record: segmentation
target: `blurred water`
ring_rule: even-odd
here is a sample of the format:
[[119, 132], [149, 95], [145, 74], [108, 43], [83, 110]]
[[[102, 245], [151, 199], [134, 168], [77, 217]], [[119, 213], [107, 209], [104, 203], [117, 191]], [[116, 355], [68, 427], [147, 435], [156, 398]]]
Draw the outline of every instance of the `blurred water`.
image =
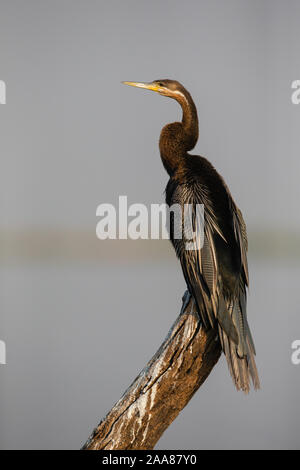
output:
[[[7, 344], [7, 365], [1, 366], [0, 437], [1, 448], [46, 449], [79, 448], [94, 427], [116, 401], [159, 346], [180, 309], [184, 283], [176, 260], [159, 264], [143, 263], [95, 266], [87, 263], [7, 266], [0, 271], [1, 319], [1, 337]], [[300, 410], [298, 404], [300, 385], [300, 368], [291, 364], [291, 342], [300, 337], [298, 297], [300, 266], [296, 263], [256, 261], [250, 264], [251, 288], [249, 299], [249, 317], [257, 348], [257, 359], [263, 389], [246, 397], [235, 391], [223, 357], [219, 362], [205, 383], [160, 440], [157, 448], [173, 449], [256, 448], [300, 448], [299, 437]]]

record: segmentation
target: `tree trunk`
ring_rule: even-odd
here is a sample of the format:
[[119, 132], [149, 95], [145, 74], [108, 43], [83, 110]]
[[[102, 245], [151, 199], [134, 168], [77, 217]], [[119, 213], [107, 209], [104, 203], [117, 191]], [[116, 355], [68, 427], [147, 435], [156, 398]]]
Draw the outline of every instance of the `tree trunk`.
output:
[[153, 448], [163, 433], [189, 401], [208, 376], [221, 355], [221, 346], [214, 330], [205, 331], [200, 322], [192, 297], [187, 291], [183, 298], [183, 305], [179, 316], [173, 325], [161, 347], [111, 410], [95, 429], [82, 449], [89, 450], [149, 450]]

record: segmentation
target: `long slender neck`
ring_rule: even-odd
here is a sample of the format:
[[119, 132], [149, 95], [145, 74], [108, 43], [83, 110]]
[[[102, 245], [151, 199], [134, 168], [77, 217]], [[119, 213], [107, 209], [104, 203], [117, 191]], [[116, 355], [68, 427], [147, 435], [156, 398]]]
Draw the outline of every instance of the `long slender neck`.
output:
[[172, 175], [182, 163], [183, 165], [184, 157], [188, 151], [194, 148], [198, 139], [198, 119], [196, 107], [188, 91], [184, 89], [181, 92], [176, 90], [172, 96], [182, 107], [182, 121], [168, 124], [162, 129], [159, 144], [161, 156], [163, 163], [168, 173]]
[[175, 99], [178, 101], [182, 108], [182, 123], [185, 135], [185, 146], [186, 152], [194, 148], [197, 142], [199, 133], [198, 126], [198, 119], [197, 110], [193, 100], [190, 94], [186, 89], [184, 92], [178, 91], [177, 90]]

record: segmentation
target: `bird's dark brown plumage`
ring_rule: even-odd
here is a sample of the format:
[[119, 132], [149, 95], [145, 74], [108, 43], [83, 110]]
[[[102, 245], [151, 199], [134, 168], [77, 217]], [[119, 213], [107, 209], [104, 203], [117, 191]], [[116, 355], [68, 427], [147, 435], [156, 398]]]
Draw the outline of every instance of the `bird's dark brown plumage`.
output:
[[255, 350], [247, 319], [246, 306], [246, 291], [248, 286], [247, 243], [246, 227], [241, 213], [234, 201], [223, 179], [205, 158], [189, 154], [198, 140], [198, 120], [196, 107], [188, 91], [177, 81], [163, 79], [141, 86], [177, 100], [181, 106], [183, 112], [182, 121], [169, 124], [162, 129], [159, 145], [162, 162], [170, 177], [166, 190], [166, 202], [170, 207], [177, 203], [182, 208], [188, 203], [192, 209], [191, 221], [193, 230], [197, 233], [197, 204], [204, 204], [204, 235], [202, 247], [187, 251], [185, 235], [181, 239], [174, 236], [174, 216], [170, 226], [170, 237], [180, 262], [187, 285], [196, 302], [199, 314], [205, 327], [215, 329], [223, 348], [233, 380], [238, 390], [250, 391], [250, 377], [255, 389], [259, 388], [259, 379], [254, 358]]

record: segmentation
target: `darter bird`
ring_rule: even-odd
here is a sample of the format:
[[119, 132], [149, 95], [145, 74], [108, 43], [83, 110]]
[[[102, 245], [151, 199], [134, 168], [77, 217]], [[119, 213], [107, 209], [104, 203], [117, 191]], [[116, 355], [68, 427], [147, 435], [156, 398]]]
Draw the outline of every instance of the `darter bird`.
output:
[[246, 308], [246, 300], [248, 283], [247, 250], [247, 239], [246, 228], [241, 212], [235, 203], [225, 182], [208, 160], [201, 156], [192, 155], [188, 152], [194, 148], [198, 139], [198, 119], [196, 107], [190, 94], [177, 80], [161, 79], [150, 83], [132, 82], [122, 82], [128, 85], [154, 91], [164, 96], [175, 99], [180, 105], [183, 113], [181, 122], [170, 123], [163, 127], [160, 135], [159, 146], [162, 162], [170, 177], [166, 189], [166, 202], [170, 208], [177, 203], [184, 211], [184, 206], [188, 204], [192, 209], [191, 221], [193, 230], [198, 225], [196, 208], [200, 203], [204, 209], [203, 232], [202, 242], [196, 245], [196, 249], [186, 249], [186, 237], [175, 237], [174, 216], [170, 228], [170, 238], [180, 262], [188, 289], [193, 298], [205, 329], [215, 329], [226, 357], [231, 375], [237, 389], [248, 393], [251, 379], [255, 389], [260, 388], [259, 379], [254, 357], [255, 349], [247, 319]]

